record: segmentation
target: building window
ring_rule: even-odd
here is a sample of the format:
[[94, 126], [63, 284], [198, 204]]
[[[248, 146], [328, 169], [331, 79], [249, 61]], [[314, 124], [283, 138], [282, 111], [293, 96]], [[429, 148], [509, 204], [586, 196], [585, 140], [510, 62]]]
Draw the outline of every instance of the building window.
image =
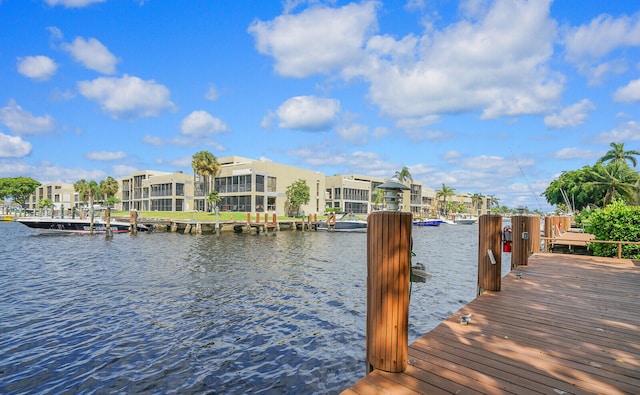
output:
[[267, 192], [277, 192], [277, 182], [276, 184], [277, 179], [274, 177], [267, 176]]
[[334, 188], [334, 199], [341, 199], [341, 189], [339, 188]]
[[224, 196], [220, 201], [221, 211], [236, 212], [251, 212], [251, 196]]
[[256, 206], [255, 211], [258, 212], [264, 212], [264, 196], [256, 196], [256, 198], [255, 202]]
[[264, 181], [265, 176], [263, 175], [256, 175], [256, 192], [264, 192], [265, 188]]
[[176, 199], [176, 206], [175, 211], [179, 212], [184, 211], [184, 207], [183, 209], [184, 203], [184, 199]]
[[176, 183], [176, 196], [184, 196], [184, 184], [182, 183]]
[[164, 184], [155, 184], [151, 186], [151, 196], [154, 197], [168, 196], [172, 196], [172, 184], [170, 183], [166, 183]]
[[252, 188], [252, 184], [251, 175], [234, 176], [218, 178], [215, 179], [215, 184], [214, 189], [221, 193], [248, 192], [250, 192]]
[[151, 211], [173, 211], [172, 199], [152, 199], [151, 202]]

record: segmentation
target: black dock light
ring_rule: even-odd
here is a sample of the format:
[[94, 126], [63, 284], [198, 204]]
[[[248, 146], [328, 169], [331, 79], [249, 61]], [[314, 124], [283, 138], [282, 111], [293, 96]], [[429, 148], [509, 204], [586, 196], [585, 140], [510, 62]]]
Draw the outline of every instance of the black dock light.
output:
[[402, 191], [411, 189], [405, 185], [401, 183], [395, 178], [391, 178], [391, 179], [380, 185], [377, 187], [384, 191], [384, 200], [386, 204], [386, 211], [399, 211], [400, 202], [402, 201]]

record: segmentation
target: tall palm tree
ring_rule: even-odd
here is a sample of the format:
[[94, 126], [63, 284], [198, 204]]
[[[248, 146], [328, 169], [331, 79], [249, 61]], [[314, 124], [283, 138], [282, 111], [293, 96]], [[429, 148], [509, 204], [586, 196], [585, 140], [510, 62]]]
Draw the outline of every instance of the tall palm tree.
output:
[[633, 167], [636, 167], [637, 163], [636, 156], [640, 156], [640, 151], [632, 150], [624, 151], [624, 143], [617, 144], [613, 142], [610, 145], [611, 149], [602, 157], [597, 162], [602, 163], [609, 161], [614, 162], [624, 162], [628, 161], [632, 163]]
[[634, 200], [636, 194], [639, 190], [638, 185], [639, 177], [638, 173], [632, 170], [625, 162], [619, 161], [612, 161], [605, 166], [598, 162], [594, 167], [591, 175], [594, 180], [590, 184], [604, 186], [606, 190], [602, 205], [606, 206], [618, 197], [630, 202]]
[[99, 188], [101, 193], [104, 198], [104, 203], [106, 206], [106, 232], [107, 236], [111, 236], [110, 218], [110, 214], [111, 208], [118, 200], [115, 196], [117, 194], [119, 187], [118, 181], [109, 175], [105, 180], [100, 181]]
[[100, 188], [97, 182], [93, 180], [87, 182], [84, 178], [74, 183], [74, 187], [75, 191], [79, 193], [79, 197], [82, 202], [86, 203], [88, 202], [90, 210], [90, 234], [93, 234], [94, 222], [94, 203], [95, 199], [101, 196]]
[[474, 193], [471, 198], [473, 210], [475, 213], [474, 215], [478, 213], [478, 212], [482, 206], [483, 202], [483, 195], [478, 193]]
[[400, 183], [404, 183], [406, 181], [410, 181], [412, 184], [413, 180], [413, 179], [408, 167], [404, 166], [401, 170], [395, 172], [395, 173], [394, 177], [398, 179]]
[[[208, 151], [200, 151], [192, 156], [192, 167], [194, 171], [194, 178], [196, 174], [204, 178], [204, 188], [203, 195], [208, 197], [212, 189], [213, 178], [219, 175], [220, 171], [220, 165], [214, 155]], [[206, 211], [209, 211], [209, 204], [208, 200], [205, 200], [206, 204]]]
[[443, 200], [444, 213], [446, 216], [447, 212], [447, 204], [446, 206], [447, 197], [450, 197], [455, 195], [454, 191], [456, 190], [447, 186], [443, 183], [442, 182], [442, 187], [441, 189], [436, 191], [436, 198], [439, 200], [442, 196]]

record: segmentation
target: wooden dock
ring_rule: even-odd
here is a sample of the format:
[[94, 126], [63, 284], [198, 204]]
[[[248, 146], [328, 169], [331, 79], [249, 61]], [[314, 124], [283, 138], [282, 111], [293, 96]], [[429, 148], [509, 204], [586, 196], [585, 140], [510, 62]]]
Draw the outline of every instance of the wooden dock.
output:
[[[559, 394], [640, 394], [640, 269], [630, 260], [559, 254], [535, 254], [530, 257], [528, 266], [520, 266], [503, 278], [501, 291], [484, 293], [409, 346], [409, 366], [403, 373], [391, 373], [375, 370], [342, 393], [347, 394], [527, 394], [534, 393]], [[460, 316], [472, 313], [469, 325], [461, 325]]]

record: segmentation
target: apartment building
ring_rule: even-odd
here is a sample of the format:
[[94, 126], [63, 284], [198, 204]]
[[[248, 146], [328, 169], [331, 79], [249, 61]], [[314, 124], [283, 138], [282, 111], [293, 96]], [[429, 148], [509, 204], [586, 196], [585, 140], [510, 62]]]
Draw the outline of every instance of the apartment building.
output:
[[75, 190], [73, 184], [63, 183], [47, 183], [39, 186], [29, 197], [25, 202], [26, 210], [30, 212], [36, 212], [38, 209], [38, 203], [41, 199], [48, 198], [53, 204], [54, 211], [59, 212], [63, 210], [67, 211], [74, 207], [79, 207], [79, 198], [78, 194]]
[[[301, 207], [301, 213], [324, 213], [325, 207], [325, 174], [320, 172], [277, 163], [265, 160], [257, 160], [236, 156], [219, 157], [220, 174], [213, 180], [214, 184], [213, 189], [218, 192], [220, 199], [218, 206], [220, 211], [243, 212], [275, 212], [280, 215], [291, 214], [287, 205], [286, 189], [298, 180], [304, 180], [309, 187], [310, 193], [310, 200], [308, 204]], [[197, 207], [204, 208], [206, 198], [205, 193], [207, 189], [200, 180], [196, 185], [195, 201]]]

